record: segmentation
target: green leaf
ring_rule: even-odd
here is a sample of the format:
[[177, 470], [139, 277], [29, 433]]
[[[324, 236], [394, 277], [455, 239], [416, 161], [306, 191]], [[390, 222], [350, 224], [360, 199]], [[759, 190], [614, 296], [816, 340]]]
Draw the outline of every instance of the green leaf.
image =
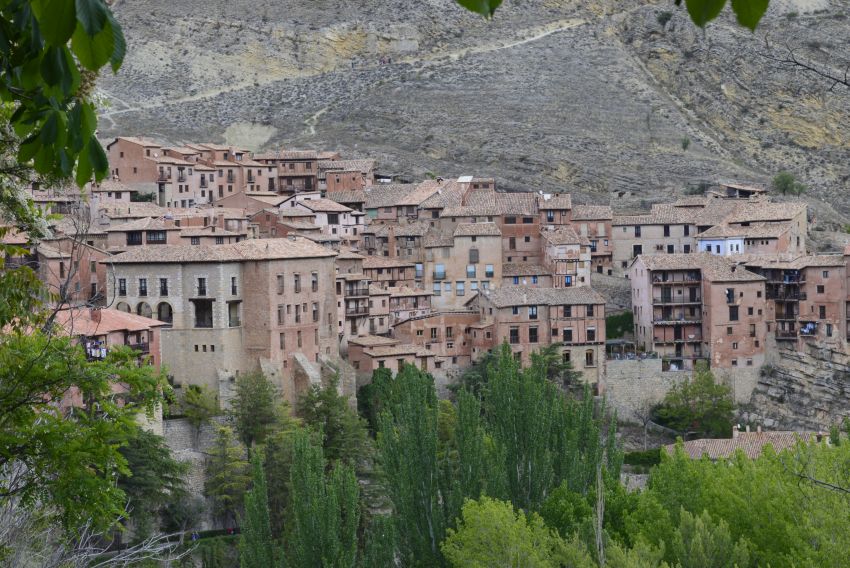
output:
[[49, 44], [56, 47], [65, 45], [71, 37], [76, 26], [76, 12], [74, 0], [37, 0], [32, 3], [42, 35]]
[[108, 174], [109, 166], [108, 160], [102, 147], [96, 138], [93, 136], [89, 139], [88, 148], [89, 159], [97, 181], [101, 180]]
[[97, 125], [97, 119], [93, 104], [91, 103], [86, 103], [82, 105], [81, 126], [81, 132], [84, 139], [93, 135]]
[[732, 8], [740, 25], [748, 28], [754, 31], [767, 9], [769, 4], [769, 0], [731, 0]]
[[42, 127], [40, 137], [43, 146], [49, 146], [56, 142], [58, 133], [59, 125], [58, 111], [54, 111], [49, 114]]
[[80, 23], [86, 33], [90, 36], [94, 36], [100, 32], [108, 21], [109, 11], [105, 4], [102, 0], [76, 0], [76, 18]]
[[110, 58], [110, 62], [113, 72], [117, 72], [123, 62], [126, 52], [126, 41], [121, 26], [110, 13], [109, 22], [113, 32], [113, 51]]
[[42, 59], [40, 67], [41, 75], [46, 83], [51, 86], [59, 85], [61, 83], [68, 83], [64, 80], [69, 71], [65, 67], [65, 58], [62, 48], [49, 47], [46, 51]]
[[74, 52], [83, 66], [90, 70], [97, 71], [110, 60], [114, 47], [114, 39], [111, 27], [108, 23], [94, 37], [88, 35], [81, 25], [78, 26], [72, 38], [72, 48]]
[[40, 149], [42, 145], [40, 138], [38, 134], [34, 134], [22, 142], [19, 149], [17, 158], [19, 162], [24, 163], [29, 162], [36, 154]]
[[82, 187], [90, 181], [92, 176], [92, 165], [90, 159], [90, 153], [86, 147], [79, 155], [79, 158], [77, 163], [76, 182], [79, 187]]
[[703, 27], [710, 21], [716, 18], [722, 10], [727, 0], [685, 0], [688, 12], [693, 22], [699, 27]]
[[456, 0], [458, 4], [470, 11], [480, 14], [488, 18], [491, 17], [502, 2], [502, 0]]

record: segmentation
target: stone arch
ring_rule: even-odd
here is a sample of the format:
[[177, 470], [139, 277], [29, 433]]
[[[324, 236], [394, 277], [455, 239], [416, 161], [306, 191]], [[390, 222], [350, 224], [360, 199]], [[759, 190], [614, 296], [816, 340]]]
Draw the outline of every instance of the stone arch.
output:
[[137, 305], [136, 312], [137, 314], [144, 317], [151, 318], [153, 314], [150, 305], [146, 302], [141, 302]]
[[115, 307], [119, 311], [121, 311], [127, 313], [131, 313], [132, 311], [130, 305], [125, 302], [118, 302]]
[[173, 321], [173, 309], [168, 302], [160, 302], [157, 306], [156, 319], [163, 322], [171, 324]]

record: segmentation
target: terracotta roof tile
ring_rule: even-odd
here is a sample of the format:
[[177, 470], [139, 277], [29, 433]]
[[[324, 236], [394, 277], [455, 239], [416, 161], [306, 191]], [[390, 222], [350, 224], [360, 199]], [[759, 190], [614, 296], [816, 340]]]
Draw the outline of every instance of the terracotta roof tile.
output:
[[453, 234], [454, 237], [481, 236], [501, 236], [501, 232], [494, 222], [482, 222], [480, 223], [459, 223], [456, 227]]
[[497, 307], [521, 306], [526, 305], [571, 305], [594, 304], [605, 304], [605, 298], [588, 286], [563, 288], [532, 288], [521, 286], [503, 286], [490, 291], [489, 300]]
[[244, 240], [237, 243], [212, 246], [174, 245], [162, 245], [147, 247], [138, 247], [113, 257], [108, 262], [116, 264], [163, 263], [200, 263], [233, 262], [298, 258], [333, 257], [336, 253], [303, 237], [276, 239], [254, 239]]

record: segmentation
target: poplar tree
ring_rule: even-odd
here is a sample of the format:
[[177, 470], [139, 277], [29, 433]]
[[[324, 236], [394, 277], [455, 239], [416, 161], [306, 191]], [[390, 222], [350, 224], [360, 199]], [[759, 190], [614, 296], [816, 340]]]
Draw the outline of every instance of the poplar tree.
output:
[[294, 458], [291, 473], [291, 503], [292, 531], [287, 565], [302, 568], [350, 568], [354, 566], [357, 558], [357, 531], [359, 523], [359, 489], [353, 468], [339, 463], [329, 474], [325, 474], [326, 464], [321, 447], [312, 443], [309, 433], [300, 429], [295, 435], [294, 446]]
[[406, 364], [396, 376], [398, 399], [392, 407], [381, 415], [378, 443], [389, 494], [393, 503], [401, 557], [404, 565], [438, 566], [444, 564], [438, 547], [444, 537], [446, 521], [442, 505], [444, 499], [439, 486], [440, 472], [437, 457], [437, 398], [431, 377], [412, 366]]
[[252, 488], [245, 496], [245, 514], [242, 523], [239, 541], [240, 563], [241, 568], [268, 568], [278, 565], [277, 559], [278, 553], [272, 536], [269, 509], [267, 486], [260, 456], [256, 452], [251, 460], [252, 470]]

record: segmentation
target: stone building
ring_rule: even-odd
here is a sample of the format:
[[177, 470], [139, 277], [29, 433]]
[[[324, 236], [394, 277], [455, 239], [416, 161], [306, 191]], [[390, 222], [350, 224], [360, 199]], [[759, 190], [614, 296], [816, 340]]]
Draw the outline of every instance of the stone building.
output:
[[171, 325], [163, 331], [163, 361], [176, 382], [187, 384], [205, 384], [217, 390], [219, 377], [262, 368], [278, 374], [285, 397], [292, 402], [307, 385], [297, 383], [305, 374], [294, 367], [302, 361], [318, 365], [321, 358], [335, 359], [338, 355], [336, 291], [334, 285], [334, 252], [302, 238], [246, 240], [235, 244], [206, 247], [187, 245], [170, 245], [137, 248], [116, 256], [111, 261], [115, 268], [115, 279], [108, 282], [108, 298], [118, 309], [140, 313], [152, 311], [156, 318]]
[[613, 237], [612, 230], [613, 214], [611, 206], [575, 205], [572, 210], [571, 224], [579, 235], [588, 239], [590, 247], [592, 269], [595, 273], [613, 275]]
[[583, 380], [590, 384], [600, 393], [604, 391], [605, 347], [605, 298], [588, 287], [554, 288], [531, 288], [508, 286], [480, 294], [471, 305], [478, 310], [482, 323], [492, 322], [490, 341], [497, 345], [507, 342], [510, 346], [515, 358], [525, 365], [530, 363], [532, 353], [548, 345], [557, 344], [563, 360], [582, 373]]
[[675, 254], [688, 254], [695, 250], [697, 232], [690, 212], [673, 206], [655, 207], [649, 214], [613, 216], [612, 227], [613, 249], [612, 253], [613, 271], [615, 275], [623, 275], [627, 273], [631, 260], [640, 255]]
[[467, 300], [479, 291], [499, 287], [502, 281], [502, 237], [499, 228], [493, 222], [458, 223], [451, 236], [440, 236], [425, 243], [426, 255], [423, 271], [422, 288], [432, 291], [432, 306], [437, 310], [461, 308]]
[[546, 229], [542, 230], [543, 261], [552, 276], [553, 288], [565, 288], [577, 286], [589, 286], [592, 260], [590, 244], [587, 238], [579, 236], [571, 226], [563, 226], [553, 229]]
[[757, 369], [764, 365], [768, 332], [774, 324], [766, 297], [765, 278], [724, 257], [705, 253], [638, 256], [630, 267], [635, 333], [639, 347], [648, 352], [658, 353], [664, 361], [663, 370], [691, 370], [696, 360], [708, 360], [712, 368], [731, 369], [736, 367]]

